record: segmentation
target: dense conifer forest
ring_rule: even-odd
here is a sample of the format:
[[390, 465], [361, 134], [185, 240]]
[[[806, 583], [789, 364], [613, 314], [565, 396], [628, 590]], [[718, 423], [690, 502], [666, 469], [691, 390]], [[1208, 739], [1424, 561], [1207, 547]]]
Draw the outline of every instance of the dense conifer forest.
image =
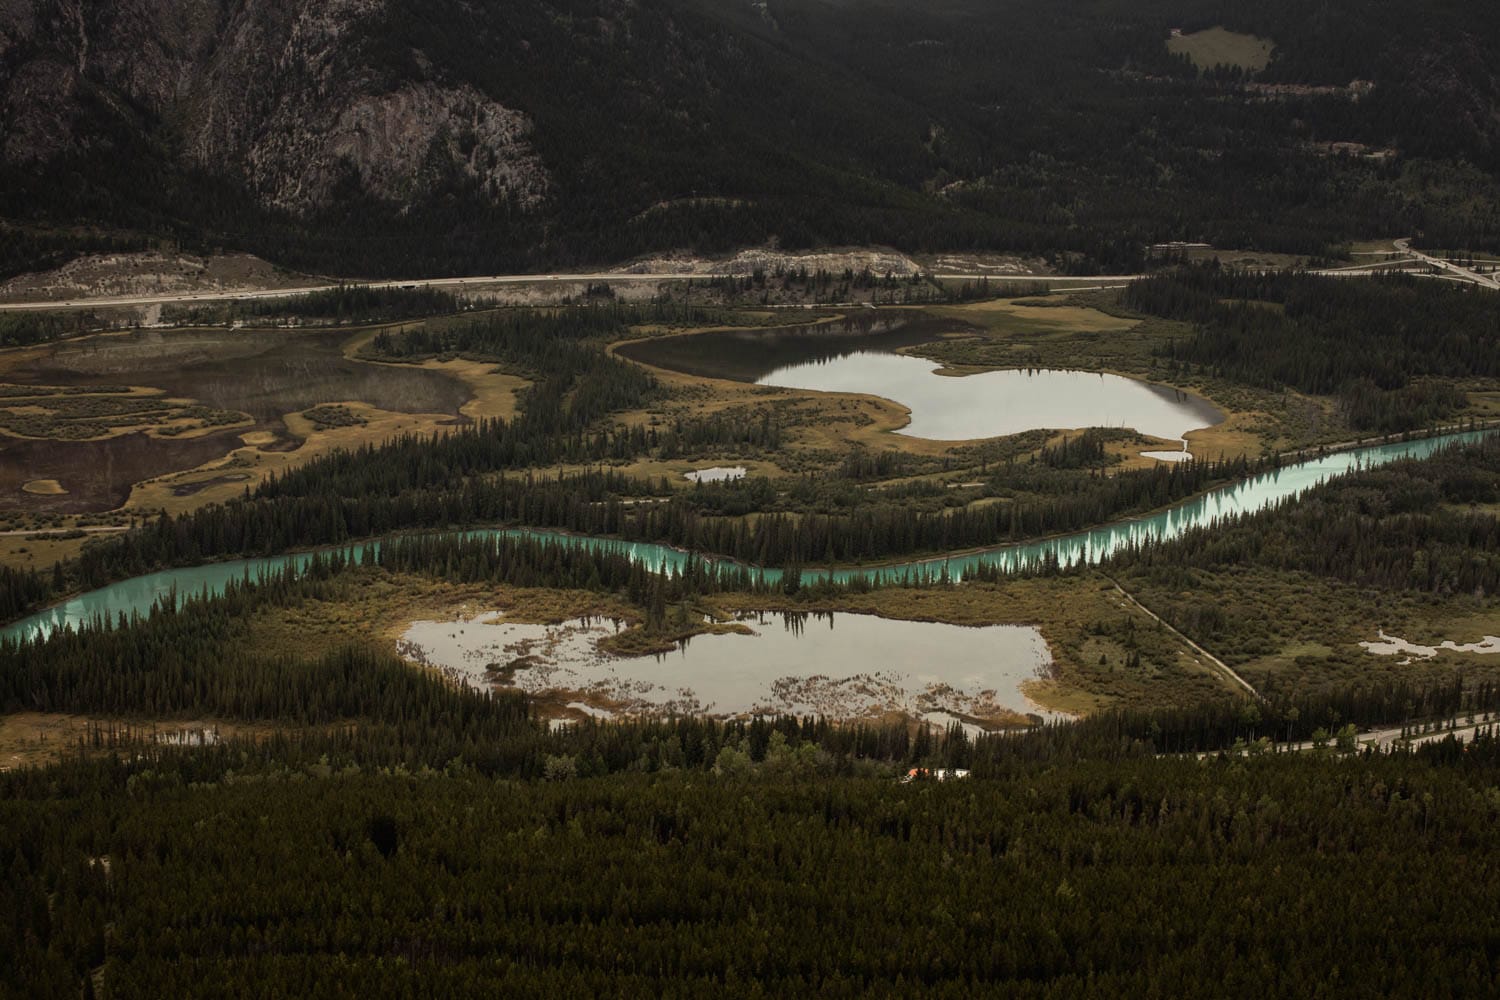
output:
[[1424, 461], [1406, 460], [1337, 479], [1296, 502], [1240, 519], [1232, 525], [1193, 529], [1169, 542], [1119, 554], [1112, 564], [1140, 572], [1190, 573], [1194, 568], [1259, 567], [1324, 575], [1383, 589], [1411, 589], [1436, 593], [1493, 593], [1500, 588], [1500, 525], [1491, 506], [1500, 502], [1500, 438], [1492, 436], [1479, 445], [1445, 451]]
[[[1430, 755], [1353, 765], [1310, 760], [1253, 765], [1090, 765], [1051, 774], [1031, 768], [982, 786], [897, 789], [869, 781], [832, 782], [800, 776], [796, 753], [768, 752], [760, 774], [513, 785], [463, 773], [403, 772], [297, 760], [271, 768], [221, 752], [74, 766], [51, 777], [75, 795], [105, 795], [96, 813], [11, 801], [4, 830], [10, 898], [18, 987], [60, 993], [106, 961], [106, 983], [126, 997], [165, 988], [230, 995], [246, 981], [267, 997], [306, 990], [339, 954], [340, 979], [376, 992], [557, 994], [569, 992], [719, 994], [763, 989], [836, 995], [934, 988], [942, 995], [1002, 986], [1021, 995], [1117, 995], [1169, 976], [1183, 994], [1277, 987], [1315, 996], [1336, 965], [1340, 985], [1391, 994], [1472, 995], [1492, 988], [1483, 870], [1450, 863], [1454, 852], [1492, 849], [1494, 749], [1488, 744], [1458, 763]], [[1371, 880], [1363, 865], [1378, 850], [1399, 878]], [[1343, 966], [1338, 944], [1357, 939], [1363, 961]], [[1391, 912], [1393, 925], [1373, 926], [1357, 914], [1367, 908]], [[36, 796], [35, 780], [9, 779], [7, 792]], [[302, 896], [309, 883], [327, 887], [315, 902]], [[1331, 939], [1325, 926], [1341, 921], [1349, 930]]]
[[1409, 276], [1389, 276], [1367, 281], [1350, 281], [1286, 272], [1259, 274], [1203, 265], [1132, 282], [1124, 295], [1125, 304], [1146, 313], [1191, 323], [1195, 331], [1185, 343], [1172, 343], [1164, 353], [1170, 371], [1185, 365], [1240, 382], [1275, 389], [1286, 387], [1317, 395], [1337, 395], [1350, 425], [1357, 430], [1385, 433], [1407, 430], [1449, 417], [1465, 406], [1464, 395], [1450, 380], [1500, 377], [1500, 328], [1486, 290], [1446, 286]]
[[0, 776], [0, 860], [4, 865], [0, 978], [15, 995], [157, 996], [163, 990], [199, 995], [319, 996], [353, 988], [384, 995], [765, 995], [932, 995], [1119, 996], [1170, 984], [1174, 995], [1368, 992], [1388, 996], [1475, 996], [1495, 989], [1491, 867], [1474, 861], [1495, 850], [1497, 740], [1483, 736], [1466, 749], [1451, 741], [1391, 757], [1312, 754], [1211, 761], [1014, 755], [985, 778], [901, 787], [785, 726], [727, 732], [709, 770], [689, 765], [706, 735], [685, 724], [658, 727], [650, 744], [661, 771], [588, 778], [588, 757], [553, 754], [538, 762], [548, 781], [492, 777], [457, 760], [423, 767], [372, 743], [364, 754], [333, 738], [277, 739], [191, 750], [112, 750], [41, 771]]

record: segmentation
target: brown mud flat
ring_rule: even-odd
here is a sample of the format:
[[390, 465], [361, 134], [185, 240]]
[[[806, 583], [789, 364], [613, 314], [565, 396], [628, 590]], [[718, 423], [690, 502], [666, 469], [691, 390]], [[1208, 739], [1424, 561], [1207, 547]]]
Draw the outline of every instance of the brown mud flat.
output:
[[[63, 441], [29, 440], [0, 437], [0, 510], [71, 514], [113, 509], [125, 503], [135, 483], [172, 472], [194, 467], [222, 456], [240, 445], [239, 430], [231, 430], [178, 440], [154, 438], [142, 432], [96, 441]], [[57, 495], [22, 491], [26, 483], [38, 480], [55, 480], [68, 492]]]
[[329, 401], [359, 400], [383, 410], [411, 413], [445, 413], [458, 417], [470, 394], [461, 381], [416, 367], [373, 365], [346, 357], [343, 350], [348, 331], [227, 330], [143, 331], [87, 337], [58, 344], [12, 370], [11, 379], [19, 383], [73, 385], [132, 384], [153, 386], [215, 408], [246, 413], [257, 422], [256, 428], [286, 434], [283, 414], [302, 411]]
[[[10, 384], [82, 388], [142, 386], [219, 410], [246, 414], [253, 422], [181, 439], [129, 432], [107, 440], [24, 440], [0, 435], [0, 512], [71, 514], [116, 509], [128, 501], [136, 484], [220, 460], [248, 443], [264, 455], [302, 450], [311, 428], [293, 417], [321, 404], [359, 402], [390, 414], [437, 415], [456, 425], [470, 421], [463, 409], [473, 394], [461, 378], [419, 367], [369, 364], [345, 355], [349, 331], [221, 330], [142, 331], [88, 336], [0, 357], [0, 374]], [[174, 496], [189, 497], [229, 482], [222, 478], [173, 486]], [[21, 491], [26, 482], [57, 479], [67, 495], [40, 495]]]
[[171, 485], [170, 489], [174, 496], [183, 497], [192, 496], [212, 487], [232, 483], [250, 483], [255, 477], [248, 473], [234, 473], [236, 474], [222, 475], [208, 479]]

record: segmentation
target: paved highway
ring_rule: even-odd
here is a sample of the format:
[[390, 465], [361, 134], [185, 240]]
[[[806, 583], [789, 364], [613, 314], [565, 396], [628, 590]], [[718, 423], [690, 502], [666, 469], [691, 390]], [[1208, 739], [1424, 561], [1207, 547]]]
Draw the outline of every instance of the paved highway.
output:
[[221, 290], [211, 291], [79, 298], [75, 299], [0, 303], [0, 311], [45, 311], [131, 307], [238, 300], [287, 298], [350, 287], [381, 289], [426, 287], [441, 288], [488, 285], [564, 283], [609, 281], [614, 283], [697, 279], [710, 278], [715, 275], [678, 273], [632, 274], [623, 273], [544, 275], [530, 274], [377, 281], [359, 281], [288, 288]]
[[[289, 288], [243, 289], [95, 297], [0, 303], [0, 312], [45, 311], [121, 308], [245, 300], [287, 298], [346, 287], [381, 289], [426, 287], [444, 289], [489, 286], [601, 282], [628, 283], [698, 280], [727, 276], [723, 273], [656, 272], [652, 273], [596, 272], [592, 273], [522, 274], [374, 281], [354, 281]], [[1141, 273], [1086, 276], [937, 273], [930, 276], [942, 280], [988, 280], [996, 286], [1019, 284], [1045, 284], [1059, 288], [1091, 290], [1122, 285], [1141, 277]], [[1500, 281], [1411, 249], [1409, 238], [1395, 241], [1395, 249], [1413, 260], [1444, 270], [1457, 278], [1500, 291]], [[1391, 266], [1386, 264], [1339, 268], [1313, 272], [1331, 276], [1358, 276]]]
[[[402, 279], [379, 281], [357, 281], [296, 287], [221, 290], [75, 298], [64, 300], [38, 300], [18, 302], [0, 302], [0, 312], [78, 310], [286, 298], [350, 287], [377, 289], [412, 288], [420, 287], [446, 289], [494, 285], [586, 283], [593, 282], [630, 283], [697, 280], [728, 276], [724, 273], [656, 272], [649, 273], [598, 272], [586, 273], [497, 275], [422, 279]], [[1016, 283], [1048, 284], [1063, 287], [1079, 285], [1105, 286], [1128, 283], [1141, 275], [1065, 276], [938, 274], [932, 277], [947, 280], [979, 280], [985, 277], [998, 286]]]
[[1482, 275], [1472, 270], [1447, 261], [1424, 254], [1410, 247], [1410, 238], [1396, 240], [1394, 244], [1397, 250], [1410, 257], [1450, 273], [1466, 281], [1495, 290], [1500, 290], [1500, 282], [1491, 276]]

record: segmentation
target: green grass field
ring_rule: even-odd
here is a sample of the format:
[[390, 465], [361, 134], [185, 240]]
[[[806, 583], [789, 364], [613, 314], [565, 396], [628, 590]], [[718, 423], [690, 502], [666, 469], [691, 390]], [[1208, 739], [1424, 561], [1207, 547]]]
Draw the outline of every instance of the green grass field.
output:
[[1270, 61], [1273, 44], [1270, 40], [1251, 35], [1232, 32], [1222, 27], [1215, 27], [1206, 30], [1174, 37], [1168, 40], [1167, 45], [1171, 53], [1188, 56], [1199, 70], [1206, 71], [1220, 65], [1237, 67], [1252, 72], [1264, 69]]

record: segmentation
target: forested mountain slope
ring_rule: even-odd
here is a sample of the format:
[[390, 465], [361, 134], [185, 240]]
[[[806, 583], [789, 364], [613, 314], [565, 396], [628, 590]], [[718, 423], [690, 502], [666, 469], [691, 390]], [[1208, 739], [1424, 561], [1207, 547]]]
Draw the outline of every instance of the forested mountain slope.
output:
[[[954, 0], [916, 5], [878, 0], [518, 0], [503, 4], [404, 0], [268, 3], [261, 0], [8, 0], [0, 5], [0, 214], [26, 223], [91, 223], [172, 235], [200, 245], [249, 248], [287, 264], [353, 273], [482, 271], [610, 260], [672, 247], [708, 251], [773, 239], [784, 245], [885, 242], [908, 248], [989, 248], [1048, 254], [1074, 269], [1133, 267], [1148, 242], [1183, 239], [1316, 255], [1352, 237], [1426, 230], [1432, 238], [1478, 246], [1497, 239], [1493, 171], [1500, 162], [1496, 26], [1451, 0], [1232, 4], [1199, 0]], [[1200, 71], [1166, 49], [1168, 33], [1220, 24], [1274, 41], [1272, 63], [1250, 79], [1241, 70]]]

